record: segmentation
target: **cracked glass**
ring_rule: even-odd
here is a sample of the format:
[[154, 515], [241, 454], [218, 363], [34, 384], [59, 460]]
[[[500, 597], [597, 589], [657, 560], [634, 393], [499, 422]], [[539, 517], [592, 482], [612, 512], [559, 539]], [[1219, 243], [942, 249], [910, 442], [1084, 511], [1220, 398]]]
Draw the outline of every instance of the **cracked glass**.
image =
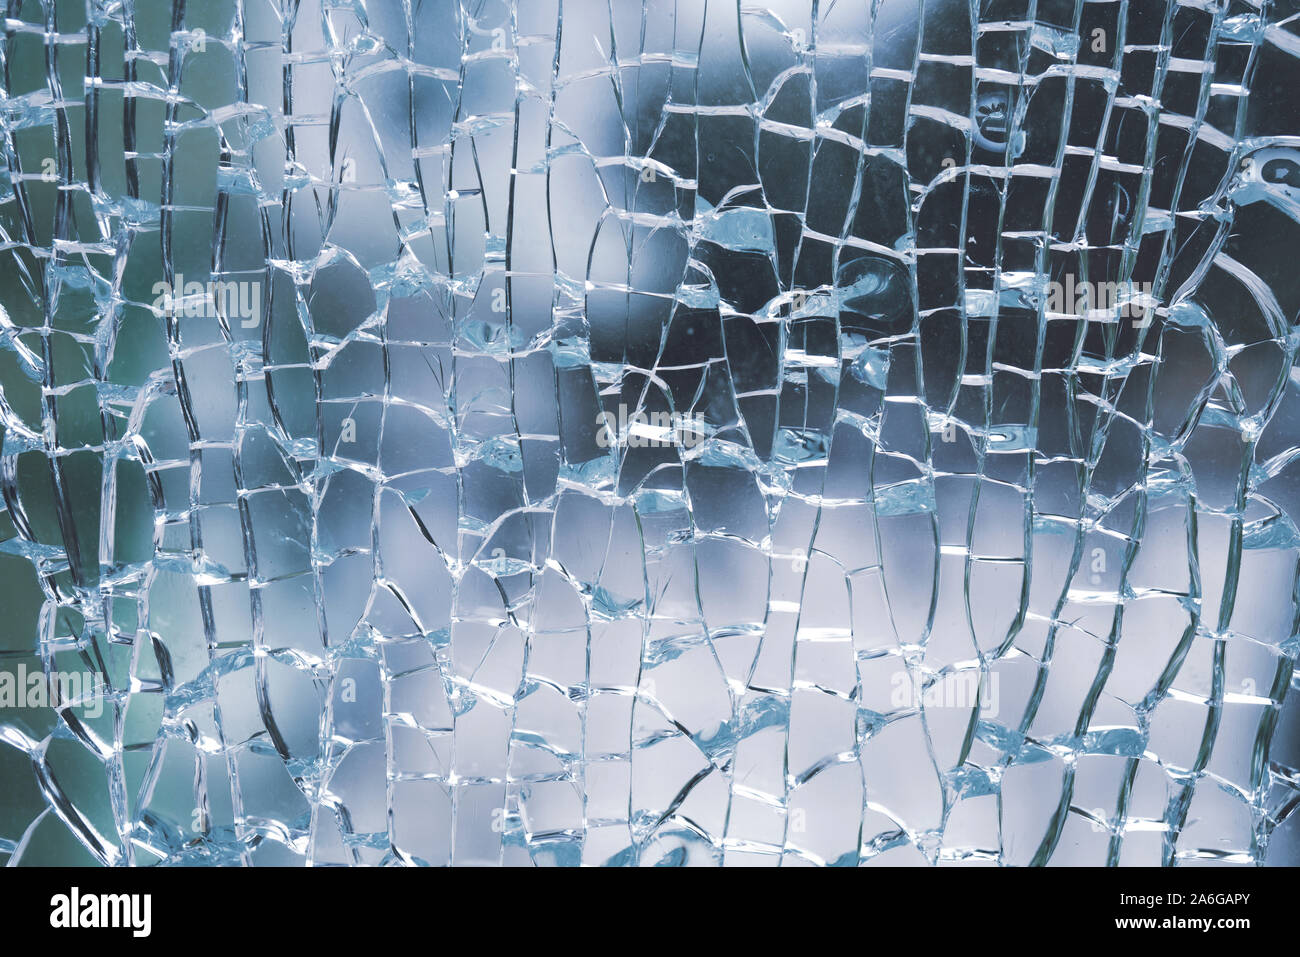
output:
[[770, 0], [766, 5], [698, 0], [7, 0], [0, 51], [0, 864], [449, 865], [1282, 864], [1300, 861], [1300, 735], [1294, 666], [1300, 647], [1300, 335], [1300, 13], [1291, 3], [1197, 0]]

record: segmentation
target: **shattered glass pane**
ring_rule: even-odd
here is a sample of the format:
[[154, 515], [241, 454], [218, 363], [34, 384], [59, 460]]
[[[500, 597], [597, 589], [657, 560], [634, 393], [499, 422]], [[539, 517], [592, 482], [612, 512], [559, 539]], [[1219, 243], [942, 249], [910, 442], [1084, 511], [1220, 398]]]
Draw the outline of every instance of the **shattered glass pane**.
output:
[[1289, 863], [1300, 859], [1300, 724], [1295, 703], [1300, 549], [1300, 269], [1300, 14], [1289, 1], [768, 0], [768, 5], [697, 0], [9, 0], [3, 30], [0, 334], [0, 862], [128, 864], [1092, 864]]

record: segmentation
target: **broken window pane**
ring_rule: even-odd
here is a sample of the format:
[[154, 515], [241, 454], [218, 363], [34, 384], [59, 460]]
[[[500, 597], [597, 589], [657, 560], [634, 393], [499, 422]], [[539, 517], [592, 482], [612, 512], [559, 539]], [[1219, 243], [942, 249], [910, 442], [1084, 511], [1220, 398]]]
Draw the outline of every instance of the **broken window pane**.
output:
[[1295, 374], [1300, 185], [1300, 21], [1282, 5], [1041, 1], [707, 4], [702, 0], [421, 2], [13, 0], [5, 20], [0, 282], [0, 592], [6, 619], [0, 651], [0, 862], [134, 864], [1135, 864], [1296, 862], [1300, 724], [1296, 710], [1300, 377]]

